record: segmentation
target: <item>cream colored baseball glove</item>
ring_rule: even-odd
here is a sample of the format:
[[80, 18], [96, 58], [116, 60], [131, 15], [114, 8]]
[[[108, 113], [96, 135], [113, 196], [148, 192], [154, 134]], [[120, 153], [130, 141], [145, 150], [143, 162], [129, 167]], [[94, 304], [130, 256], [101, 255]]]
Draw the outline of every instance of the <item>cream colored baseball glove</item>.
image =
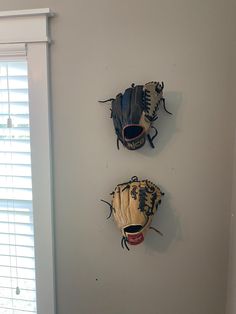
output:
[[148, 180], [140, 180], [135, 176], [130, 179], [130, 181], [120, 184], [118, 184], [112, 193], [112, 200], [111, 204], [103, 200], [101, 200], [110, 206], [110, 214], [108, 218], [113, 214], [114, 219], [118, 227], [121, 231], [122, 235], [121, 245], [129, 250], [128, 244], [133, 245], [137, 245], [144, 241], [144, 235], [149, 229], [153, 229], [162, 235], [162, 233], [155, 228], [150, 226], [154, 215], [158, 208], [158, 206], [161, 202], [161, 197], [165, 194], [161, 192], [160, 188], [150, 181]]

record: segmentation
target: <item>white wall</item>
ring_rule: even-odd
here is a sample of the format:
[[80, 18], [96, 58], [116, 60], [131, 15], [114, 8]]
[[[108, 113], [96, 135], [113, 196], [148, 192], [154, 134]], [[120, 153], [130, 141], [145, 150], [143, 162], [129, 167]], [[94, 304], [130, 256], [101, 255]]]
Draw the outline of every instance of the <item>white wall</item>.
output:
[[[232, 174], [233, 172], [232, 185], [232, 192], [231, 213], [230, 248], [229, 261], [228, 280], [228, 284], [227, 307], [227, 314], [232, 314], [236, 313], [236, 219], [236, 162], [236, 127], [234, 133], [235, 133], [234, 142], [234, 164]], [[236, 71], [236, 62], [234, 58], [231, 65], [231, 70], [233, 75], [231, 85], [231, 89], [230, 93], [231, 101], [234, 106], [234, 125], [236, 126], [236, 116], [235, 97], [235, 93]], [[234, 38], [232, 50], [233, 56], [235, 56], [236, 50], [236, 42]], [[235, 10], [236, 8], [236, 2], [235, 4]]]
[[[233, 154], [234, 105], [229, 96], [233, 75], [231, 67], [233, 55], [231, 47], [234, 31], [234, 11], [233, 1], [162, 0], [108, 0], [52, 1], [9, 0], [0, 4], [0, 10], [39, 7], [49, 7], [57, 13], [51, 24], [51, 31], [54, 42], [51, 48], [52, 96], [52, 125], [55, 213], [57, 289], [58, 314], [143, 314], [225, 314], [227, 266]], [[169, 110], [173, 112], [173, 118], [162, 112], [156, 124], [160, 134], [154, 151], [147, 146], [138, 151], [131, 152], [121, 148], [118, 152], [108, 105], [98, 104], [97, 100], [114, 96], [132, 83], [144, 83], [151, 80], [163, 80], [165, 84], [165, 95]], [[120, 248], [120, 234], [113, 222], [106, 220], [107, 209], [99, 200], [103, 198], [109, 200], [109, 193], [117, 183], [127, 180], [132, 175], [150, 179], [159, 184], [166, 193], [159, 216], [155, 217], [154, 223], [164, 234], [163, 239], [150, 231], [143, 245], [133, 248], [129, 253]]]
[[[228, 283], [227, 305], [227, 314], [234, 314], [236, 311], [236, 265], [235, 267], [236, 259], [236, 223], [235, 219], [236, 215], [236, 163], [235, 161], [234, 168], [233, 185], [232, 202], [231, 223], [231, 228], [230, 247], [229, 262]], [[236, 141], [235, 142], [235, 153], [234, 155], [236, 160]], [[236, 135], [235, 138], [236, 139]]]

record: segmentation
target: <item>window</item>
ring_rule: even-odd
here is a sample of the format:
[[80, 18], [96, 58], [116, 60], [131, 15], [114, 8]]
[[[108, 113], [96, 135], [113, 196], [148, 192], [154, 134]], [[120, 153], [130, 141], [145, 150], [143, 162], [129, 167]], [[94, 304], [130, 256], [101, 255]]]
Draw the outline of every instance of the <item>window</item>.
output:
[[0, 12], [0, 314], [55, 314], [54, 295], [53, 251], [51, 180], [48, 100], [48, 68], [47, 59], [48, 43], [47, 24], [48, 18], [51, 14], [49, 9]]

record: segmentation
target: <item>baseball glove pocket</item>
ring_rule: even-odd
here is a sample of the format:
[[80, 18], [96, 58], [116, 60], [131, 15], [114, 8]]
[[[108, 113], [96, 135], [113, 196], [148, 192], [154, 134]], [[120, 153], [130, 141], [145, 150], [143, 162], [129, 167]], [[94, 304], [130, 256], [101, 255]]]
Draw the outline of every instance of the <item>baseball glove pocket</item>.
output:
[[128, 244], [133, 245], [137, 245], [143, 242], [144, 240], [144, 236], [142, 232], [144, 226], [136, 224], [138, 225], [130, 225], [124, 228], [123, 231], [124, 236]]
[[141, 231], [143, 227], [141, 226], [143, 225], [130, 225], [124, 228], [124, 230], [125, 233], [136, 233]]
[[138, 138], [142, 136], [145, 132], [145, 130], [143, 126], [135, 124], [131, 124], [124, 127], [123, 131], [124, 137], [126, 141], [130, 141]]

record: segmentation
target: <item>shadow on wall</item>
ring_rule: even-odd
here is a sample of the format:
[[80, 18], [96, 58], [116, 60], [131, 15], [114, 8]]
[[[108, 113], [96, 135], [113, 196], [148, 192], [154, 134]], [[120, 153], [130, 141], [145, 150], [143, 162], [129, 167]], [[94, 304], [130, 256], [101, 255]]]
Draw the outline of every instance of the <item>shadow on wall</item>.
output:
[[139, 153], [152, 156], [157, 154], [161, 152], [171, 139], [176, 132], [176, 125], [177, 113], [180, 106], [182, 102], [182, 93], [174, 91], [165, 92], [164, 96], [166, 101], [166, 109], [172, 113], [172, 116], [165, 112], [163, 106], [159, 106], [158, 115], [158, 119], [152, 124], [157, 128], [158, 134], [154, 141], [155, 149], [150, 149], [150, 144], [149, 146], [148, 140], [142, 149], [137, 150]]
[[[150, 230], [147, 235], [145, 239], [145, 245], [149, 248], [161, 252], [165, 252], [173, 241], [177, 241], [182, 239], [181, 229], [179, 217], [177, 215], [174, 208], [171, 207], [170, 196], [165, 190], [165, 194], [162, 203], [158, 211], [154, 217], [153, 221], [151, 225], [159, 230], [163, 233], [163, 237]], [[154, 140], [155, 149], [150, 149], [148, 142], [143, 148], [137, 151], [148, 156], [153, 156], [161, 152], [176, 133], [176, 126], [177, 114], [180, 106], [182, 102], [182, 93], [173, 91], [173, 92], [165, 92], [166, 105], [167, 109], [173, 114], [171, 115], [165, 112], [161, 105], [158, 112], [158, 118], [154, 125], [158, 131], [158, 135], [155, 142]]]
[[173, 208], [172, 209], [170, 203], [170, 198], [168, 194], [169, 193], [165, 193], [162, 203], [159, 208], [153, 219], [151, 225], [159, 230], [164, 234], [162, 236], [152, 230], [149, 230], [145, 239], [145, 245], [152, 250], [155, 250], [161, 252], [165, 252], [173, 241], [177, 241], [182, 239], [182, 235], [180, 221], [178, 216]]

